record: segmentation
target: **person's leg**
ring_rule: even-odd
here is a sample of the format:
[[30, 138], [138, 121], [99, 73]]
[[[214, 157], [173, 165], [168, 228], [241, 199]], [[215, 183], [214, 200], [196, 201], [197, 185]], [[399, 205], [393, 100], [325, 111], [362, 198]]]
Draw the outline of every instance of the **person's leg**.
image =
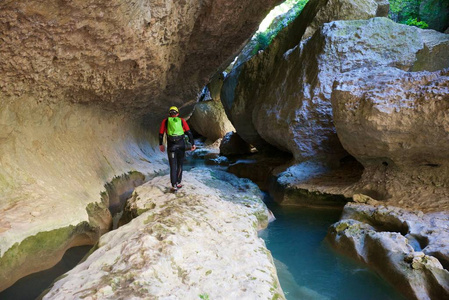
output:
[[178, 170], [177, 164], [176, 151], [167, 151], [170, 168], [170, 179], [172, 187], [173, 187], [176, 185], [177, 181], [177, 168]]
[[181, 148], [176, 151], [177, 169], [177, 183], [180, 184], [181, 184], [182, 179], [183, 165], [184, 160], [185, 156], [185, 150]]

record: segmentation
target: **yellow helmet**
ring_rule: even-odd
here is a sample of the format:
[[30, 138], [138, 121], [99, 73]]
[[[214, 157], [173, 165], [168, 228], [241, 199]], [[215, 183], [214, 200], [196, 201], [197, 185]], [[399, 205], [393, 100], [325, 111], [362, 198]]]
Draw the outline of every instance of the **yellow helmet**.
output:
[[169, 112], [175, 111], [173, 112], [179, 113], [179, 111], [177, 107], [176, 106], [172, 106], [169, 108]]

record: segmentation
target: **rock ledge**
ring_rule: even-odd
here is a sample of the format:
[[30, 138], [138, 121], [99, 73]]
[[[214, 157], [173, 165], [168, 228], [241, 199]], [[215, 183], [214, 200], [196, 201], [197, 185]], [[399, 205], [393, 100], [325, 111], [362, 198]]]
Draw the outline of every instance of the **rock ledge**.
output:
[[168, 176], [157, 177], [136, 189], [130, 202], [128, 208], [140, 215], [128, 224], [103, 236], [96, 251], [63, 278], [56, 282], [44, 299], [68, 298], [113, 299], [121, 298], [146, 299], [196, 299], [207, 296], [211, 299], [284, 299], [283, 293], [280, 287], [270, 252], [266, 248], [263, 240], [257, 237], [257, 228], [267, 226], [269, 217], [268, 211], [261, 199], [260, 192], [253, 183], [222, 172], [203, 169], [196, 169], [185, 173], [184, 187], [175, 194], [168, 192]]

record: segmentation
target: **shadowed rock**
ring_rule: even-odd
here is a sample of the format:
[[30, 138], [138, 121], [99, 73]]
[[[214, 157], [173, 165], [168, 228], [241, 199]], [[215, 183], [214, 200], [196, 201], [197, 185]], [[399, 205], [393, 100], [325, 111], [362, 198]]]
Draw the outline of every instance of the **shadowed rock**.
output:
[[251, 153], [251, 145], [244, 141], [237, 133], [233, 132], [228, 132], [221, 141], [220, 146], [220, 155], [238, 155], [247, 154]]

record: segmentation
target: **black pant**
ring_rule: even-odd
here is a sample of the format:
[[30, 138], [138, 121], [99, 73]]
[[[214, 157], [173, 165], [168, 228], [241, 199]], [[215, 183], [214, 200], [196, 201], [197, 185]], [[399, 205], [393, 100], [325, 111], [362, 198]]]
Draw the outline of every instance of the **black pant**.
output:
[[185, 156], [185, 144], [184, 137], [178, 141], [172, 141], [168, 140], [167, 150], [169, 163], [170, 167], [170, 178], [172, 186], [176, 185], [176, 183], [181, 183], [182, 178], [183, 164]]

